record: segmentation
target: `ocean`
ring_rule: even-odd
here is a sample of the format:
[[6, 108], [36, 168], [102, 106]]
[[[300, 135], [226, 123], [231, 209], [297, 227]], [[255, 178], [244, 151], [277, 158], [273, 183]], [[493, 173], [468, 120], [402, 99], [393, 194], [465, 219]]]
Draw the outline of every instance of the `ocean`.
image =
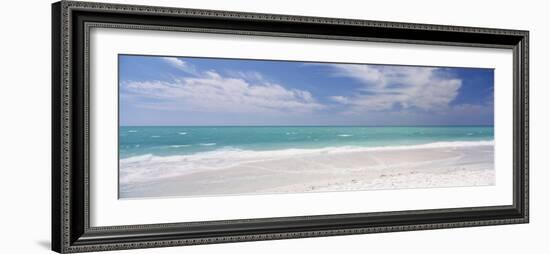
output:
[[494, 140], [494, 130], [493, 126], [409, 127], [376, 127], [354, 126], [250, 126], [246, 127], [238, 126], [121, 126], [119, 130], [119, 159], [126, 160], [145, 156], [164, 157], [179, 155], [196, 155], [212, 152], [235, 151], [277, 151], [291, 149], [336, 149], [344, 147], [361, 148], [370, 147], [374, 148], [384, 147], [439, 144], [446, 142], [469, 142], [490, 141]]

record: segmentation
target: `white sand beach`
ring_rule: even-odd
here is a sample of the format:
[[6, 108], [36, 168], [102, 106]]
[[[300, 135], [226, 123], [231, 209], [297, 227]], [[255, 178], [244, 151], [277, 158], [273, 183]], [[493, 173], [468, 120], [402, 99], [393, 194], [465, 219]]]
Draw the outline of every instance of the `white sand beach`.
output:
[[478, 141], [476, 142], [450, 142], [411, 146], [370, 148], [362, 147], [338, 147], [315, 149], [292, 149], [273, 151], [258, 151], [226, 150], [190, 155], [159, 157], [148, 155], [120, 160], [120, 198], [135, 198], [181, 196], [210, 196], [337, 191], [448, 187], [494, 185], [495, 179], [493, 141]]

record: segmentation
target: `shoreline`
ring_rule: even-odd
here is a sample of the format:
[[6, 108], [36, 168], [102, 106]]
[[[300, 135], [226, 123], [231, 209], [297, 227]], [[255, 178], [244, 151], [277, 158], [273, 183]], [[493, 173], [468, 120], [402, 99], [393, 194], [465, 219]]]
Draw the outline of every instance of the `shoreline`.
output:
[[443, 142], [409, 146], [381, 147], [346, 147], [338, 149], [289, 149], [283, 152], [228, 150], [221, 153], [211, 152], [195, 156], [144, 157], [140, 160], [121, 160], [121, 175], [119, 189], [120, 198], [136, 198], [182, 196], [206, 196], [315, 192], [418, 188], [425, 188], [494, 185], [494, 141]]
[[[216, 156], [233, 153], [256, 153], [255, 157], [262, 154], [268, 154], [271, 156], [283, 153], [291, 153], [295, 154], [300, 153], [310, 153], [321, 152], [325, 153], [340, 152], [367, 151], [398, 150], [409, 150], [430, 148], [451, 147], [466, 147], [473, 146], [494, 145], [494, 140], [477, 140], [475, 141], [443, 141], [415, 144], [387, 145], [372, 146], [352, 145], [331, 146], [309, 147], [293, 147], [278, 149], [269, 149], [251, 150], [236, 148], [231, 146], [219, 147], [213, 150], [193, 153], [183, 154], [156, 155], [149, 153], [120, 158], [120, 164], [127, 164], [141, 161], [160, 160], [175, 160], [205, 155]], [[192, 145], [185, 144], [187, 145], [165, 145], [165, 147], [188, 147]], [[198, 144], [202, 145], [206, 144]]]

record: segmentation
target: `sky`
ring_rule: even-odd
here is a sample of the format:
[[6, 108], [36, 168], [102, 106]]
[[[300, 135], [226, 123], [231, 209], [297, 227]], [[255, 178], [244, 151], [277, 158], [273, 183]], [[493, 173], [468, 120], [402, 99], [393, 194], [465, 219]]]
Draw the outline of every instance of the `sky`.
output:
[[337, 63], [207, 58], [119, 55], [119, 120], [121, 126], [207, 125], [368, 125], [373, 126], [398, 125], [493, 125], [494, 69], [444, 67], [410, 66]]

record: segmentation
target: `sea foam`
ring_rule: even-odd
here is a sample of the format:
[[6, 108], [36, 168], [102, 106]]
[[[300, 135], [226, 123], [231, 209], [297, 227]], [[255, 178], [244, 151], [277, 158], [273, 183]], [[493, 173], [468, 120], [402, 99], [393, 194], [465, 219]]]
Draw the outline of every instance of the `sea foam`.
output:
[[[435, 142], [426, 144], [412, 145], [390, 146], [365, 147], [359, 146], [340, 146], [306, 149], [308, 148], [292, 148], [277, 150], [264, 150], [260, 151], [250, 150], [246, 150], [230, 147], [226, 147], [211, 151], [185, 155], [157, 156], [150, 154], [142, 155], [121, 159], [120, 163], [128, 163], [142, 161], [149, 161], [153, 159], [159, 161], [165, 160], [169, 161], [173, 161], [178, 158], [190, 160], [194, 159], [217, 158], [225, 158], [236, 157], [241, 158], [264, 157], [271, 157], [297, 155], [321, 153], [341, 153], [352, 152], [375, 151], [402, 150], [408, 150], [453, 147], [489, 146], [495, 145], [493, 140], [485, 141], [462, 141], [440, 142]], [[205, 143], [199, 145], [208, 146], [214, 145], [217, 143]], [[173, 145], [170, 147], [185, 147], [190, 145]]]
[[340, 134], [337, 136], [342, 137], [350, 137], [354, 135], [349, 134]]
[[184, 144], [182, 145], [170, 145], [169, 147], [173, 148], [177, 148], [188, 147], [192, 145]]
[[293, 148], [277, 150], [260, 151], [246, 150], [230, 147], [226, 147], [211, 151], [185, 155], [158, 156], [151, 154], [147, 154], [125, 158], [120, 160], [120, 183], [152, 181], [159, 178], [173, 177], [206, 170], [217, 170], [235, 167], [244, 163], [273, 160], [323, 154], [331, 154], [350, 153], [375, 151], [409, 150], [443, 148], [451, 148], [481, 146], [494, 146], [494, 140], [487, 141], [468, 141], [438, 142], [416, 145], [389, 146], [371, 147], [349, 146], [341, 146], [309, 149], [299, 148]]
[[198, 145], [203, 146], [214, 146], [217, 144], [215, 143], [201, 143]]

